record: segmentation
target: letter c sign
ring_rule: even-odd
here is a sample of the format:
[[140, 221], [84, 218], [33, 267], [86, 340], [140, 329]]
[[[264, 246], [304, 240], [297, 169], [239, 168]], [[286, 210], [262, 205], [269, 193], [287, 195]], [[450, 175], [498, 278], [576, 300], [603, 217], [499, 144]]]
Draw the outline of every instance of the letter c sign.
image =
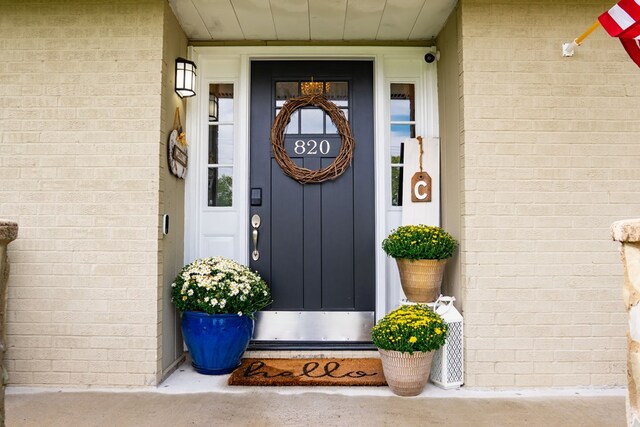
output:
[[412, 202], [431, 202], [431, 177], [425, 172], [418, 172], [413, 175], [411, 182], [411, 198]]

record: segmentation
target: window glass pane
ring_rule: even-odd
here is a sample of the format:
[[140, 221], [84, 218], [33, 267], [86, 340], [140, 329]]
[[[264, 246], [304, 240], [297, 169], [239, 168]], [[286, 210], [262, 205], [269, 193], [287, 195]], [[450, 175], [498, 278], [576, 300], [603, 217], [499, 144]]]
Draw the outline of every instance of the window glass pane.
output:
[[208, 164], [233, 164], [233, 146], [234, 138], [233, 125], [209, 125], [209, 147]]
[[208, 106], [209, 114], [209, 121], [217, 121], [219, 116], [219, 98], [214, 95], [215, 94], [210, 93], [209, 98], [209, 108]]
[[223, 207], [232, 206], [232, 168], [219, 167], [210, 167], [208, 175], [208, 206]]
[[233, 95], [233, 84], [210, 84], [209, 111], [209, 118], [213, 121], [233, 121], [234, 106]]
[[390, 121], [415, 121], [414, 89], [414, 84], [391, 84], [390, 109], [391, 114]]
[[276, 106], [282, 106], [286, 100], [295, 97], [299, 96], [298, 82], [276, 82]]
[[[405, 139], [411, 138], [415, 138], [415, 125], [391, 125], [391, 142], [390, 140], [391, 162], [394, 163], [403, 163], [403, 154], [402, 145]], [[395, 160], [399, 155], [400, 157], [400, 161]]]
[[326, 93], [326, 97], [340, 107], [344, 107], [348, 106], [348, 82], [326, 82], [325, 87]]
[[[335, 125], [329, 116], [325, 114], [326, 128], [326, 132], [324, 133], [331, 134], [336, 134], [338, 133], [337, 129]], [[348, 122], [348, 114], [349, 114], [347, 109], [342, 109], [343, 114], [344, 113], [345, 117]]]
[[391, 196], [392, 206], [402, 206], [402, 191], [403, 171], [403, 167], [397, 166], [391, 167]]
[[392, 146], [391, 149], [391, 163], [392, 165], [397, 164], [403, 164], [404, 158], [404, 143], [400, 143], [400, 146]]
[[335, 125], [331, 119], [327, 114], [325, 114], [326, 128], [326, 134], [336, 134], [338, 133], [337, 129]]
[[299, 110], [301, 115], [301, 130], [300, 130], [302, 134], [308, 133], [309, 134], [322, 134], [324, 131], [323, 127], [324, 117], [324, 113], [321, 109], [317, 108], [311, 108]]
[[[295, 134], [299, 133], [299, 116], [298, 109], [291, 114], [289, 123], [285, 129], [285, 134]], [[280, 113], [281, 109], [276, 109], [276, 116]]]

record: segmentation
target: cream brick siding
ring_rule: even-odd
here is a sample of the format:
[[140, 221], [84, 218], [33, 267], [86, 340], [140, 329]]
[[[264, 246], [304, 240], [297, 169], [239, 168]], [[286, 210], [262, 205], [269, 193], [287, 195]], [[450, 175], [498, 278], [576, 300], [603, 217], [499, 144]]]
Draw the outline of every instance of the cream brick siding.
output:
[[18, 221], [21, 235], [11, 246], [12, 273], [9, 283], [7, 358], [10, 385], [64, 385], [133, 386], [157, 384], [160, 375], [158, 274], [159, 234], [159, 167], [162, 111], [163, 31], [166, 9], [163, 0], [99, 1], [4, 1], [0, 2], [0, 100], [2, 107], [0, 127], [0, 217]]
[[618, 219], [637, 217], [640, 206], [640, 123], [640, 80], [637, 67], [628, 57], [617, 40], [609, 38], [602, 29], [595, 32], [571, 59], [561, 57], [561, 43], [575, 38], [595, 21], [598, 15], [611, 6], [612, 1], [502, 1], [462, 0], [460, 7], [461, 43], [460, 72], [463, 119], [460, 145], [463, 159], [462, 252], [468, 385], [487, 387], [560, 386], [619, 386], [625, 384], [625, 339], [626, 323], [621, 296], [622, 272], [617, 245], [610, 241], [609, 226]]

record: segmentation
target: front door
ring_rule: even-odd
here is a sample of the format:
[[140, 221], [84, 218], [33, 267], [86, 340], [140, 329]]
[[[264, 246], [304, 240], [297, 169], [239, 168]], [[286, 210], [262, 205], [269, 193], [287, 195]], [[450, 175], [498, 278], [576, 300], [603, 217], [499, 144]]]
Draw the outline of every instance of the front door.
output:
[[[271, 287], [274, 302], [270, 308], [259, 314], [254, 339], [254, 346], [278, 344], [284, 347], [351, 344], [370, 341], [370, 331], [374, 322], [375, 286], [373, 84], [373, 63], [369, 61], [253, 61], [251, 68], [250, 168], [250, 218], [259, 219], [259, 227], [249, 224], [251, 268], [257, 270]], [[334, 180], [321, 183], [301, 184], [286, 175], [274, 158], [270, 142], [270, 129], [275, 118], [286, 99], [312, 92], [321, 92], [346, 113], [355, 142], [352, 164], [345, 172]], [[288, 156], [299, 166], [313, 170], [329, 166], [340, 151], [341, 138], [329, 117], [320, 108], [308, 107], [295, 112], [285, 133], [284, 143]], [[256, 246], [253, 239], [254, 228], [258, 233]]]

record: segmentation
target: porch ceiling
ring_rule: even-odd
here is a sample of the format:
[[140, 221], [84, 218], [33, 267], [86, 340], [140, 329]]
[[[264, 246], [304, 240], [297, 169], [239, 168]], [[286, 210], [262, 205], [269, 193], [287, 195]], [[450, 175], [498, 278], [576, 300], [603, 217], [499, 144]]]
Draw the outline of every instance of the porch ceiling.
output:
[[187, 36], [192, 40], [246, 40], [347, 41], [426, 40], [435, 38], [458, 0], [168, 0]]

